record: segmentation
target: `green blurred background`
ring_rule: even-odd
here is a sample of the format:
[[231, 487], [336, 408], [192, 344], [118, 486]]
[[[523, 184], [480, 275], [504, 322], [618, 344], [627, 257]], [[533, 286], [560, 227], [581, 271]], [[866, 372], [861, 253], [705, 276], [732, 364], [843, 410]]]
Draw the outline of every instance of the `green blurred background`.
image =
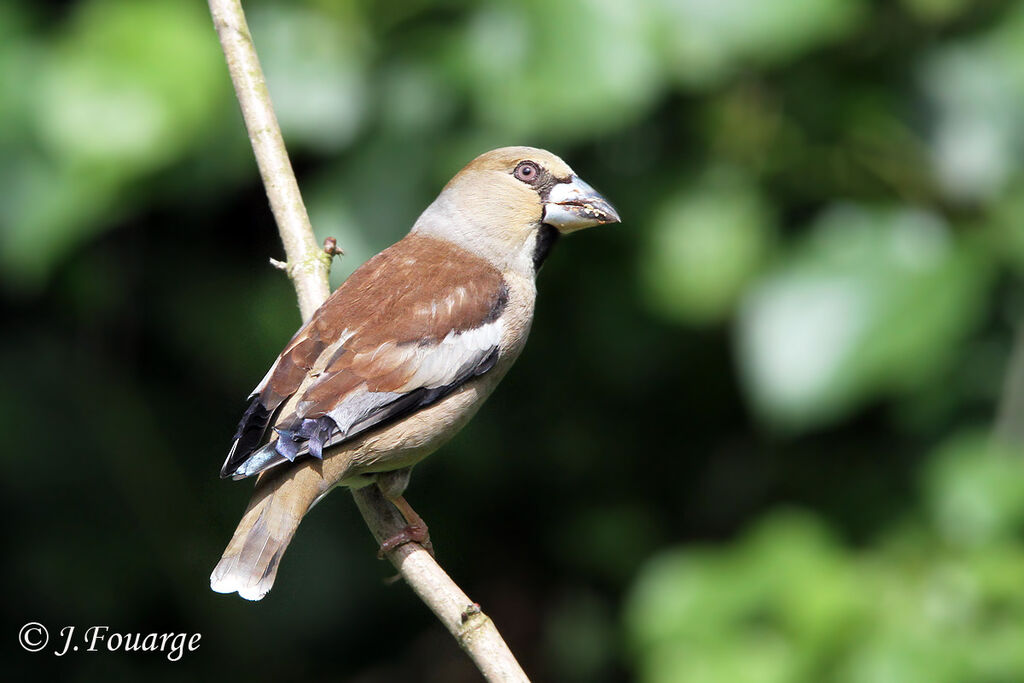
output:
[[[616, 203], [625, 221], [561, 242], [542, 273], [534, 336], [516, 367], [469, 428], [416, 471], [407, 497], [428, 520], [441, 562], [496, 621], [535, 680], [727, 683], [1004, 683], [1024, 681], [1024, 383], [1006, 381], [1024, 301], [1024, 2], [952, 0], [571, 0], [403, 2], [254, 0], [244, 4], [318, 236], [336, 236], [348, 254], [334, 264], [333, 283], [404, 233], [446, 180], [471, 157], [496, 145], [529, 144], [551, 148]], [[0, 0], [0, 408], [4, 437], [2, 491], [5, 678], [81, 680], [220, 680], [473, 681], [475, 669], [405, 586], [384, 586], [388, 571], [347, 494], [334, 494], [308, 518], [286, 556], [274, 591], [259, 605], [209, 592], [207, 578], [245, 505], [251, 485], [218, 480], [217, 472], [248, 393], [300, 322], [290, 282], [266, 261], [282, 254], [205, 3], [185, 0]], [[200, 631], [202, 647], [174, 664], [155, 654], [28, 655], [16, 648], [15, 633], [27, 621], [129, 632]]]

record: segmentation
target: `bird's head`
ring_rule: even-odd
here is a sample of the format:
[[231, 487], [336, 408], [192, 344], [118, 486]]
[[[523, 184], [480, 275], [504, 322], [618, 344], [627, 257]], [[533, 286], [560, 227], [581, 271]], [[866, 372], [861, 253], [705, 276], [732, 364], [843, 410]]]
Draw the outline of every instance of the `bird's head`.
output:
[[593, 226], [620, 222], [619, 215], [609, 202], [575, 174], [563, 160], [548, 151], [530, 147], [504, 147], [479, 155], [452, 178], [435, 201], [420, 218], [414, 229], [444, 238], [484, 256], [499, 266], [511, 267], [528, 263], [533, 271], [537, 268], [557, 236]]

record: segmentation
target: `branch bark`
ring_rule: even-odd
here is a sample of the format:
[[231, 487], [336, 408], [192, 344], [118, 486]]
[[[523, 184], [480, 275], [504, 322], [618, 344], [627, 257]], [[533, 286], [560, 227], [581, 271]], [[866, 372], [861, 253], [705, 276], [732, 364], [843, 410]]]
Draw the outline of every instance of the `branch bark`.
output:
[[[329, 271], [335, 245], [322, 249], [317, 244], [284, 143], [250, 32], [239, 0], [209, 0], [209, 5], [269, 200], [287, 256], [286, 270], [294, 284], [303, 321], [307, 321], [329, 294]], [[418, 544], [408, 542], [390, 551], [387, 556], [402, 577], [452, 634], [488, 681], [501, 682], [529, 681], [493, 623], [444, 571], [432, 556]], [[356, 503], [367, 525], [378, 542], [396, 535], [405, 527], [405, 521], [374, 485], [353, 492]]]

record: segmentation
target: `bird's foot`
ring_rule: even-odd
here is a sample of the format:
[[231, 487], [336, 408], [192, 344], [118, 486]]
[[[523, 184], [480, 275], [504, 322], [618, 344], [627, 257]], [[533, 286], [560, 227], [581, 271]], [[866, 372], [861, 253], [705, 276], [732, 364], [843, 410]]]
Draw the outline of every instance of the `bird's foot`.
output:
[[402, 545], [409, 543], [416, 543], [420, 545], [434, 557], [434, 551], [429, 536], [429, 531], [425, 524], [419, 523], [408, 524], [402, 531], [397, 534], [386, 539], [382, 542], [378, 554], [378, 558], [383, 559], [387, 553]]

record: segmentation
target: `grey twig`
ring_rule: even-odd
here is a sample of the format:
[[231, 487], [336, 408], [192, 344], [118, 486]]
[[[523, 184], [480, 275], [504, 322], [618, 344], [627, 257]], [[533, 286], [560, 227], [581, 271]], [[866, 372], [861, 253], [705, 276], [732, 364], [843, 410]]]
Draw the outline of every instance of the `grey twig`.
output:
[[[283, 264], [295, 287], [303, 320], [307, 320], [329, 295], [329, 268], [334, 255], [342, 252], [331, 238], [321, 248], [317, 243], [285, 147], [254, 46], [239, 0], [209, 0], [209, 4], [260, 171], [287, 256], [287, 264]], [[529, 680], [491, 620], [466, 595], [426, 550], [416, 543], [405, 543], [386, 554], [403, 578], [452, 634], [489, 682], [520, 682]], [[353, 492], [356, 504], [377, 541], [397, 535], [405, 527], [405, 521], [374, 485]]]

